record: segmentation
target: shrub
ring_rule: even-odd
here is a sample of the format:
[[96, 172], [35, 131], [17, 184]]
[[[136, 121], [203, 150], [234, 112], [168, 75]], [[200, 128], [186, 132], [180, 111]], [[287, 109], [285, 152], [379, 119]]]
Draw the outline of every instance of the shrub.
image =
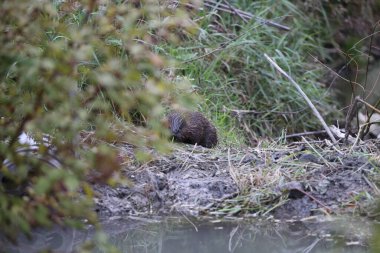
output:
[[[175, 66], [170, 59], [152, 50], [154, 44], [165, 40], [169, 45], [178, 41], [178, 29], [192, 33], [193, 26], [187, 21], [186, 12], [180, 9], [169, 9], [155, 1], [128, 1], [124, 4], [117, 1], [56, 1], [11, 0], [2, 2], [0, 9], [0, 28], [3, 32], [0, 41], [0, 144], [1, 181], [0, 188], [0, 226], [7, 235], [16, 235], [20, 230], [27, 232], [34, 225], [48, 225], [53, 222], [74, 224], [80, 217], [95, 221], [97, 216], [91, 212], [92, 187], [87, 182], [89, 174], [98, 181], [108, 182], [113, 172], [119, 170], [118, 153], [107, 144], [116, 141], [126, 141], [138, 147], [152, 146], [164, 152], [168, 146], [165, 137], [167, 133], [161, 122], [165, 107], [177, 103], [185, 103], [192, 100], [192, 96], [182, 90], [187, 88], [185, 83], [171, 83], [163, 74], [163, 70]], [[37, 143], [44, 143], [44, 136], [48, 135], [50, 148], [40, 144], [33, 151], [19, 152], [23, 146], [18, 140], [23, 131], [31, 134]], [[92, 131], [96, 138], [104, 141], [95, 146], [84, 146], [79, 134], [84, 130]], [[61, 161], [58, 169], [47, 162], [53, 159]], [[135, 126], [136, 112], [144, 122]], [[5, 161], [12, 165], [4, 166]]]

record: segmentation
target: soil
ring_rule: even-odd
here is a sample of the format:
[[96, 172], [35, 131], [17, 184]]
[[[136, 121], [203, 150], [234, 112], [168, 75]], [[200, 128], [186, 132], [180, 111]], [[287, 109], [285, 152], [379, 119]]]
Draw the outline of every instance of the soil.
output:
[[[308, 143], [295, 143], [279, 148], [264, 147], [235, 149], [209, 149], [184, 144], [178, 146], [171, 155], [163, 156], [157, 155], [155, 159], [145, 164], [132, 162], [124, 167], [124, 174], [133, 184], [120, 185], [114, 188], [104, 185], [94, 185], [97, 195], [95, 199], [96, 209], [100, 216], [158, 214], [173, 214], [225, 216], [272, 216], [279, 219], [303, 218], [323, 214], [368, 214], [374, 204], [374, 197], [380, 193], [374, 182], [378, 181], [375, 172], [379, 166], [380, 141], [368, 141], [351, 150], [351, 146], [330, 146], [328, 142]], [[132, 154], [130, 146], [124, 146], [125, 153]]]

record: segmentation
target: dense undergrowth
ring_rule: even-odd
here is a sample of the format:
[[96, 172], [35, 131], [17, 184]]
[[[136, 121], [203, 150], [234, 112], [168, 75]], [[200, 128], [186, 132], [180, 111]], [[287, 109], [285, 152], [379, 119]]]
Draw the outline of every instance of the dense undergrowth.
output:
[[[177, 72], [191, 80], [195, 91], [203, 96], [205, 102], [199, 105], [199, 109], [212, 118], [220, 130], [221, 140], [225, 143], [242, 143], [244, 139], [251, 143], [256, 141], [260, 137], [276, 138], [285, 132], [290, 133], [321, 129], [319, 123], [314, 117], [310, 117], [311, 112], [306, 103], [293, 87], [272, 68], [264, 57], [264, 53], [274, 58], [283, 69], [290, 74], [301, 86], [329, 123], [338, 118], [339, 113], [336, 109], [336, 103], [321, 81], [323, 66], [315, 62], [312, 57], [318, 58], [323, 54], [322, 45], [328, 34], [324, 21], [315, 19], [300, 11], [289, 1], [233, 1], [234, 7], [252, 13], [255, 18], [250, 20], [242, 19], [239, 15], [218, 11], [218, 6], [197, 14], [196, 20], [200, 27], [197, 37], [187, 37], [186, 41], [175, 47], [162, 45], [156, 49], [173, 57], [179, 62]], [[286, 31], [262, 23], [260, 19], [269, 19], [280, 24], [289, 26], [290, 30]]]
[[[0, 39], [0, 156], [0, 226], [5, 234], [15, 237], [20, 231], [28, 232], [32, 226], [47, 226], [54, 223], [75, 225], [82, 218], [95, 222], [97, 216], [92, 210], [93, 193], [90, 183], [121, 183], [118, 173], [121, 166], [120, 155], [111, 145], [116, 142], [126, 142], [136, 145], [135, 156], [143, 159], [150, 155], [139, 148], [150, 146], [159, 151], [168, 150], [167, 130], [162, 123], [165, 108], [173, 104], [185, 104], [192, 100], [189, 92], [178, 92], [182, 87], [187, 88], [183, 82], [170, 82], [160, 69], [173, 67], [172, 61], [163, 55], [155, 54], [148, 44], [158, 40], [173, 44], [179, 41], [176, 29], [189, 33], [195, 30], [188, 21], [186, 11], [179, 8], [170, 10], [161, 6], [155, 1], [142, 1], [138, 3], [111, 1], [44, 1], [2, 1], [0, 5], [0, 29], [4, 31]], [[24, 132], [32, 136], [36, 145], [19, 141]], [[86, 141], [87, 130], [100, 141], [94, 145]], [[141, 119], [140, 125], [135, 124], [138, 114]]]

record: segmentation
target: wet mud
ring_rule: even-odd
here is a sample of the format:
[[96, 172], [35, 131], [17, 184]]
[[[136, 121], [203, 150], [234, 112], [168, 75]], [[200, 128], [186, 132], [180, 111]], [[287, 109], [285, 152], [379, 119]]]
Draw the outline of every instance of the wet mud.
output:
[[[124, 176], [134, 183], [112, 187], [104, 185], [95, 185], [96, 197], [96, 210], [101, 217], [118, 215], [173, 214], [224, 216], [272, 216], [277, 219], [305, 218], [316, 215], [345, 214], [367, 215], [375, 204], [374, 200], [379, 193], [376, 184], [379, 165], [378, 151], [366, 156], [358, 150], [350, 153], [341, 147], [309, 147], [303, 143], [281, 148], [209, 149], [182, 144], [170, 155], [157, 157], [153, 161], [143, 164], [135, 162], [124, 167]], [[370, 143], [371, 147], [376, 150], [380, 147], [379, 143]], [[324, 149], [323, 153], [318, 152], [318, 148]]]

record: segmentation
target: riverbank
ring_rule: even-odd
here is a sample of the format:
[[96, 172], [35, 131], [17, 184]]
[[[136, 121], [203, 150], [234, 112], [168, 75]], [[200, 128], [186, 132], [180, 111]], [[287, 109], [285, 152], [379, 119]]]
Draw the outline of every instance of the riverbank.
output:
[[[309, 142], [305, 141], [280, 145], [276, 143], [262, 143], [256, 147], [207, 149], [200, 147], [182, 144], [178, 144], [171, 155], [159, 156], [147, 163], [138, 163], [129, 157], [129, 163], [124, 165], [123, 173], [131, 184], [113, 188], [103, 185], [95, 185], [96, 197], [96, 211], [103, 217], [118, 215], [181, 214], [197, 216], [203, 215], [220, 216], [242, 216], [246, 217], [271, 216], [277, 219], [298, 219], [318, 215], [337, 215], [346, 214], [371, 216], [376, 203], [375, 199], [380, 194], [376, 184], [378, 177], [380, 140], [371, 140], [355, 147], [343, 145], [330, 145], [327, 141]], [[131, 154], [131, 146], [120, 146], [119, 150], [126, 154]]]

